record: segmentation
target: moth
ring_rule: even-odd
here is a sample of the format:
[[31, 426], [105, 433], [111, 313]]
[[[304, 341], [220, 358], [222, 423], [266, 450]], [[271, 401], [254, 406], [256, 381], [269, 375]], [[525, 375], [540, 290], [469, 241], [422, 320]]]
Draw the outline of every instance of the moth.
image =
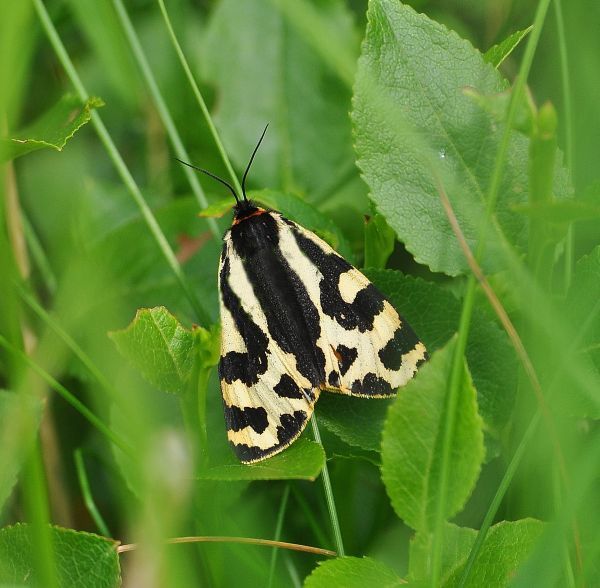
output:
[[350, 264], [318, 236], [274, 210], [263, 208], [247, 198], [245, 184], [248, 172], [267, 129], [267, 124], [253, 152], [243, 177], [241, 198], [228, 182], [201, 168], [181, 162], [207, 174], [228, 187], [236, 200], [231, 228], [224, 235], [218, 278], [222, 329], [219, 373], [228, 439], [241, 463], [253, 463], [277, 454], [298, 438], [307, 424], [322, 390], [368, 398], [386, 398], [394, 395], [398, 387], [407, 383], [427, 357], [425, 346], [390, 303], [364, 275]]

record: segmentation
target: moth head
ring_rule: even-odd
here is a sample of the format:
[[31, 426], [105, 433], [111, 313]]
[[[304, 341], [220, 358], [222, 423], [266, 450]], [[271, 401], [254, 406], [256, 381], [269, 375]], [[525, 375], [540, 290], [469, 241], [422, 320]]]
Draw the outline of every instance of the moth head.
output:
[[234, 212], [234, 224], [248, 218], [265, 212], [265, 209], [257, 205], [254, 201], [247, 199], [242, 199], [236, 203], [233, 210]]
[[176, 158], [175, 159], [184, 165], [201, 172], [216, 180], [227, 187], [234, 196], [236, 203], [234, 209], [234, 219], [240, 219], [249, 216], [259, 209], [254, 203], [247, 198], [246, 189], [245, 185], [247, 177], [255, 156], [265, 135], [269, 125], [267, 123], [253, 151], [244, 173], [241, 184], [242, 198], [238, 194], [235, 189], [230, 183], [209, 171]]

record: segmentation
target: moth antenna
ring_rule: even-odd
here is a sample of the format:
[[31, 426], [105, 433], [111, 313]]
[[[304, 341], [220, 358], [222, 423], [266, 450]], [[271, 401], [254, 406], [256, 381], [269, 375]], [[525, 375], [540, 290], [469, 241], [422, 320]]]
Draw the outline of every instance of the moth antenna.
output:
[[264, 129], [258, 142], [251, 156], [248, 164], [244, 173], [242, 181], [242, 191], [244, 200], [248, 201], [245, 188], [245, 183], [247, 176], [256, 154], [265, 135], [268, 128], [269, 124], [267, 124]]
[[235, 199], [237, 204], [239, 204], [240, 200], [234, 188], [226, 181], [214, 174], [209, 171], [191, 164], [183, 161], [175, 157], [176, 160], [182, 164], [187, 166], [195, 170], [203, 173], [216, 180], [226, 186], [230, 190], [233, 195]]

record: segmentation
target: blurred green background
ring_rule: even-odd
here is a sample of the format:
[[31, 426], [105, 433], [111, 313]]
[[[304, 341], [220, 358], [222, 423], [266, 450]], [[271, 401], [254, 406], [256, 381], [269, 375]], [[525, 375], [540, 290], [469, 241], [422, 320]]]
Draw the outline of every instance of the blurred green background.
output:
[[[82, 450], [91, 493], [112, 537], [127, 543], [146, 537], [148, 549], [122, 556], [124, 576], [148, 586], [233, 585], [285, 585], [302, 581], [319, 559], [313, 555], [280, 552], [274, 564], [270, 549], [233, 545], [178, 546], [162, 551], [159, 539], [175, 535], [226, 535], [273, 538], [282, 512], [282, 540], [334, 548], [322, 485], [309, 481], [194, 481], [196, 457], [185, 438], [180, 398], [157, 391], [121, 358], [106, 333], [129, 325], [137, 309], [165, 305], [185, 327], [218, 321], [216, 277], [221, 234], [229, 224], [229, 215], [208, 221], [196, 215], [202, 207], [228, 197], [223, 187], [202, 176], [195, 191], [178, 163], [163, 121], [131, 49], [117, 10], [111, 0], [47, 0], [44, 4], [87, 92], [105, 101], [98, 114], [174, 250], [202, 311], [198, 314], [174, 276], [91, 123], [81, 127], [60, 151], [40, 148], [0, 167], [3, 221], [0, 249], [0, 332], [9, 342], [30, 352], [34, 360], [115, 429], [136, 442], [137, 464], [110, 449], [104, 438], [66, 401], [47, 391], [45, 382], [29, 374], [23, 384], [24, 364], [4, 349], [0, 351], [0, 389], [31, 387], [47, 399], [39, 435], [48, 493], [36, 494], [34, 468], [28, 466], [0, 514], [2, 526], [30, 518], [30, 507], [47, 497], [50, 521], [76, 530], [102, 531], [87, 510], [73, 452]], [[311, 4], [329, 38], [316, 34], [328, 59], [312, 48], [309, 33], [295, 19], [293, 2], [258, 0], [168, 0], [167, 5], [174, 28], [227, 151], [239, 176], [265, 123], [272, 125], [248, 180], [251, 188], [294, 193], [333, 221], [349, 259], [361, 268], [364, 257], [364, 217], [372, 213], [365, 185], [356, 170], [350, 117], [353, 71], [366, 25], [366, 0], [316, 0]], [[555, 2], [550, 8], [528, 81], [536, 104], [552, 101], [559, 115], [558, 137], [571, 173], [576, 199], [591, 198], [600, 179], [600, 118], [597, 111], [600, 100], [600, 3], [590, 0], [562, 3], [570, 99], [565, 100]], [[33, 1], [0, 0], [0, 137], [13, 137], [74, 90], [41, 24]], [[323, 430], [324, 440], [347, 554], [373, 556], [403, 575], [407, 574], [409, 528], [395, 517], [377, 468], [369, 456], [352, 456], [333, 433]], [[227, 173], [171, 44], [158, 3], [152, 0], [127, 0], [124, 4], [146, 59], [191, 162], [227, 178]], [[458, 33], [482, 52], [533, 21], [537, 3], [529, 0], [424, 0], [407, 3]], [[527, 486], [548, 463], [532, 455], [529, 475], [514, 486], [500, 518], [546, 517], [552, 507]], [[93, 360], [116, 393], [111, 399], [89, 374], [54, 329], [29, 306], [14, 286], [14, 275], [22, 276], [29, 292]], [[484, 465], [477, 489], [457, 523], [477, 528], [507, 464], [500, 457]], [[460, 290], [463, 284], [429, 272], [398, 243], [387, 266]], [[218, 437], [218, 451], [226, 452], [217, 379], [213, 369], [208, 386], [208, 442]], [[589, 253], [600, 241], [600, 223], [592, 219], [574, 225], [573, 259]], [[513, 81], [523, 55], [523, 42], [502, 65], [501, 72]], [[20, 452], [32, 441], [24, 433]]]

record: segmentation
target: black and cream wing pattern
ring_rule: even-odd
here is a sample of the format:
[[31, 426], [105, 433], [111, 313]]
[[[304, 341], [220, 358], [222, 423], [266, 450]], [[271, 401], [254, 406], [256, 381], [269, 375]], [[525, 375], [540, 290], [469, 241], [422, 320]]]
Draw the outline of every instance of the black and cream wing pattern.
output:
[[306, 425], [322, 390], [363, 397], [390, 397], [410, 379], [427, 356], [426, 350], [411, 328], [369, 280], [316, 235], [274, 211], [265, 210], [245, 199], [236, 204], [232, 228], [225, 234], [219, 269], [220, 308], [222, 324], [221, 356], [219, 370], [228, 438], [238, 458], [245, 463], [255, 462], [280, 452], [298, 437]]

